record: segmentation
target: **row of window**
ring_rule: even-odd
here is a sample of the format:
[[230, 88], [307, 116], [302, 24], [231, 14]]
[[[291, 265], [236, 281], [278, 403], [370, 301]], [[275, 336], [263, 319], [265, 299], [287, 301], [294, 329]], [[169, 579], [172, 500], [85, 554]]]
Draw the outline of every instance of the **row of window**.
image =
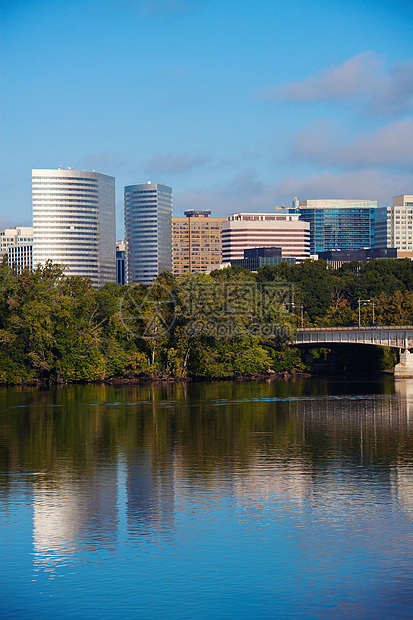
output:
[[32, 242], [32, 238], [26, 238], [16, 237], [12, 237], [14, 238], [1, 239], [1, 245], [3, 246], [7, 243], [15, 243], [28, 242]]
[[55, 198], [36, 198], [33, 202], [33, 206], [40, 208], [44, 206], [48, 207], [48, 203], [57, 204], [59, 207], [64, 206], [65, 203], [79, 203], [91, 205], [98, 205], [98, 200], [87, 199], [83, 199], [80, 195], [75, 198], [67, 198], [63, 195], [61, 195], [58, 200]]
[[90, 184], [97, 185], [98, 181], [97, 179], [89, 179], [81, 177], [56, 177], [34, 176], [33, 174], [32, 181], [33, 184], [42, 184], [51, 185], [55, 184], [59, 185], [72, 182], [77, 181], [76, 185], [90, 186]]

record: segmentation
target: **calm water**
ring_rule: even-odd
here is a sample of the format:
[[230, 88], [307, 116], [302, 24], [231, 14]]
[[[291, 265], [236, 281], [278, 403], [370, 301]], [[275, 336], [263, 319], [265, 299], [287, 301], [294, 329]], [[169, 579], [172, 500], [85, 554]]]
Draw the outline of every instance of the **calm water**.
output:
[[71, 386], [49, 391], [30, 389], [0, 389], [0, 617], [5, 618], [313, 618], [413, 618], [413, 380], [395, 384], [392, 377], [370, 382], [340, 382], [308, 380], [292, 383], [209, 383], [159, 387]]

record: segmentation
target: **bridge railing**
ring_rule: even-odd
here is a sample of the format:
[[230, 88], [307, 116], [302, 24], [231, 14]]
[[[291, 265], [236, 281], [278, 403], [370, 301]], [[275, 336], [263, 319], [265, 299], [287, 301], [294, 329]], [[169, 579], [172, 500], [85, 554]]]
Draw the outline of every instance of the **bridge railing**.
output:
[[381, 326], [375, 325], [373, 326], [353, 326], [331, 327], [320, 327], [298, 328], [296, 331], [302, 333], [306, 332], [335, 331], [378, 331], [389, 330], [394, 331], [413, 330], [413, 325], [401, 326]]

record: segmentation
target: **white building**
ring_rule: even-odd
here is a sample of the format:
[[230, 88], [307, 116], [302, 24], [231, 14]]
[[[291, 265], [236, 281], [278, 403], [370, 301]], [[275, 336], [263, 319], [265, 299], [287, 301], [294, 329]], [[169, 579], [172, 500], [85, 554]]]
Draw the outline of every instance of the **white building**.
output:
[[0, 263], [6, 253], [8, 256], [8, 263], [10, 267], [14, 266], [19, 274], [25, 268], [32, 269], [32, 251], [33, 231], [33, 227], [13, 227], [0, 230]]
[[16, 227], [18, 226], [4, 229], [0, 229], [0, 251], [2, 257], [7, 251], [9, 246], [20, 243], [25, 243], [31, 244], [33, 240], [33, 227]]
[[8, 263], [9, 267], [14, 268], [19, 275], [25, 269], [33, 270], [33, 266], [32, 243], [19, 243], [14, 245], [9, 246], [7, 253], [8, 253]]
[[172, 271], [172, 189], [164, 185], [149, 182], [145, 184], [126, 186], [124, 190], [126, 261], [127, 283], [132, 284], [137, 282], [149, 285], [157, 275], [163, 271]]
[[393, 206], [380, 208], [378, 210], [381, 216], [380, 220], [382, 224], [382, 228], [380, 228], [381, 236], [381, 245], [384, 247], [390, 247], [397, 248], [398, 252], [398, 257], [411, 257], [413, 250], [413, 195], [401, 195], [393, 197]]
[[229, 215], [227, 219], [222, 225], [222, 262], [228, 262], [235, 259], [244, 259], [244, 249], [260, 247], [268, 247], [273, 246], [282, 247], [282, 257], [293, 257], [302, 260], [310, 257], [310, 224], [299, 220], [299, 214], [283, 213], [238, 213]]
[[33, 216], [33, 265], [45, 264], [48, 259], [65, 266], [67, 275], [90, 277], [94, 286], [99, 287], [107, 282], [116, 282], [115, 190], [115, 178], [92, 171], [33, 169], [32, 174]]

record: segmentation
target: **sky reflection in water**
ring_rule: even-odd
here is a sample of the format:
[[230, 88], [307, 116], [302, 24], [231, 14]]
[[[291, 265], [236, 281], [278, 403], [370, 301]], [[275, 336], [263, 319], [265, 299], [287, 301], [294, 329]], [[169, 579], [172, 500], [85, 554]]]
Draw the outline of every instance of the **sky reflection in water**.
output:
[[50, 391], [0, 389], [0, 554], [3, 576], [0, 585], [0, 610], [3, 618], [55, 617], [224, 618], [392, 618], [413, 616], [413, 381], [394, 383], [391, 377], [370, 383], [307, 381], [291, 383], [207, 383], [157, 387], [70, 386]]

